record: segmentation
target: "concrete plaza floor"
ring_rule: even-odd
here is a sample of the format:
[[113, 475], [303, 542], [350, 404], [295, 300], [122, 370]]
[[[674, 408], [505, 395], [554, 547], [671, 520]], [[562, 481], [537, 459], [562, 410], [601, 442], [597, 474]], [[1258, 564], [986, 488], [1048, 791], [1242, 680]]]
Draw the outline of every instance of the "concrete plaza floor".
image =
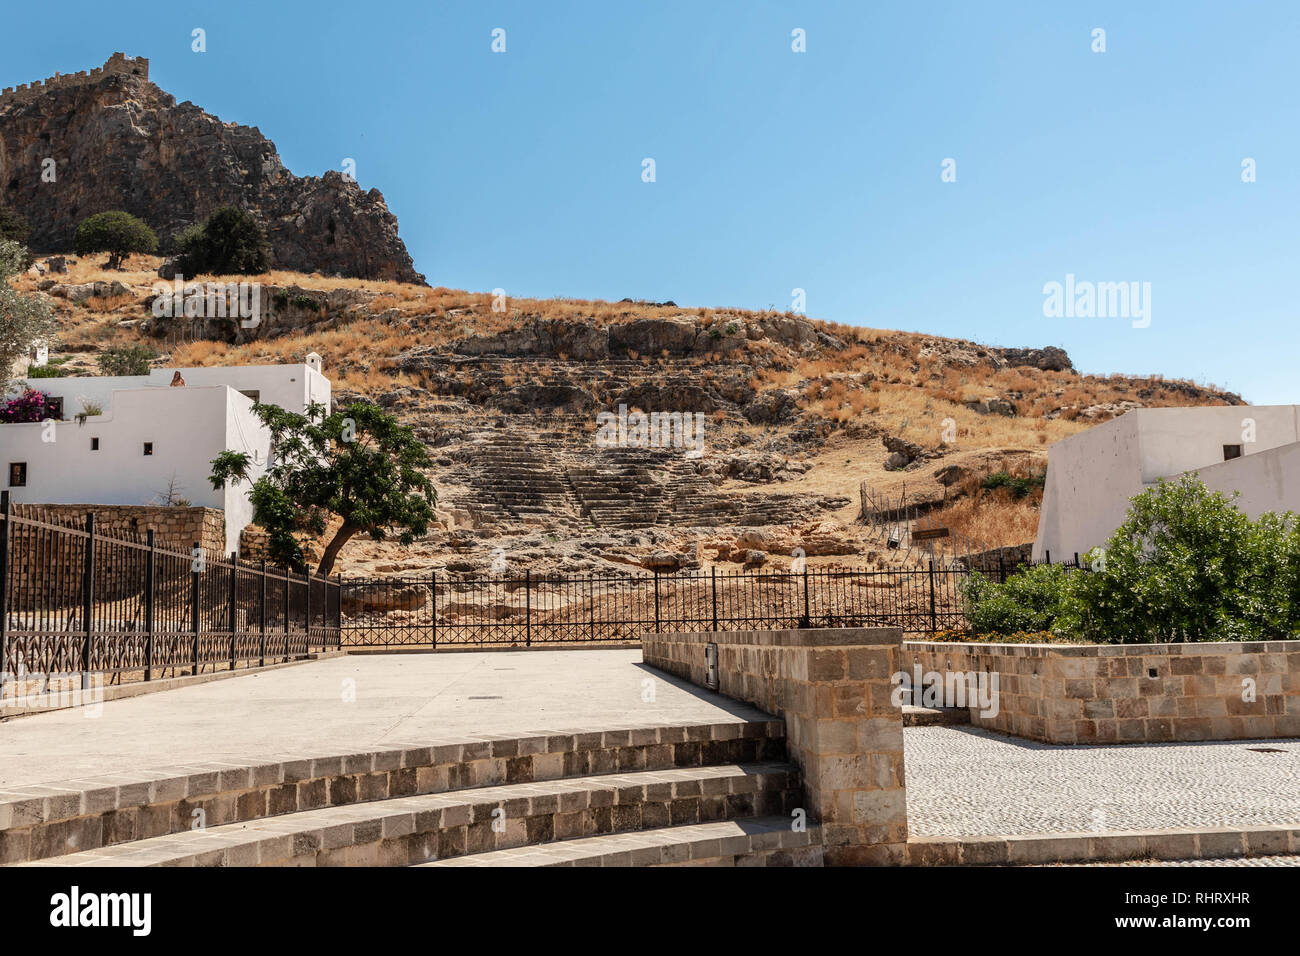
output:
[[16, 718], [0, 723], [0, 787], [54, 782], [107, 773], [123, 773], [210, 761], [231, 761], [246, 765], [288, 755], [324, 756], [493, 735], [525, 735], [542, 731], [567, 732], [738, 721], [763, 717], [758, 710], [642, 666], [640, 650], [603, 650], [357, 655], [303, 663], [295, 666], [101, 704], [98, 710], [72, 709]]
[[1300, 827], [1300, 740], [1283, 740], [1089, 746], [1047, 745], [978, 729], [961, 727], [919, 727], [906, 730], [905, 747], [909, 825], [913, 835], [961, 836], [1271, 825]]

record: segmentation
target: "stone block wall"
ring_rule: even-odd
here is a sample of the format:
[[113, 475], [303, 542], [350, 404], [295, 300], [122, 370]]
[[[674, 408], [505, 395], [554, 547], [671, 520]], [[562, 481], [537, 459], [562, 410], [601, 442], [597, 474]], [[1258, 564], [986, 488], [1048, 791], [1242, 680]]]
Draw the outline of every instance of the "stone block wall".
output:
[[706, 687], [706, 648], [711, 642], [717, 646], [719, 691], [783, 718], [788, 752], [802, 770], [809, 819], [821, 823], [827, 865], [905, 864], [907, 827], [902, 712], [891, 703], [892, 676], [899, 669], [902, 632], [900, 628], [847, 628], [782, 631], [645, 634], [642, 639], [643, 659], [647, 664]]
[[57, 74], [45, 79], [0, 90], [0, 109], [13, 105], [27, 104], [36, 100], [44, 93], [54, 90], [91, 84], [110, 74], [134, 75], [146, 80], [149, 78], [149, 59], [142, 57], [128, 57], [120, 52], [114, 52], [102, 67], [70, 74]]
[[[96, 536], [106, 540], [96, 546], [95, 575], [95, 600], [115, 600], [138, 592], [144, 579], [142, 550], [114, 547], [106, 539], [122, 539], [144, 543], [148, 530], [153, 530], [158, 548], [189, 553], [196, 541], [214, 555], [221, 555], [225, 542], [225, 522], [223, 510], [204, 507], [189, 507], [27, 503], [13, 505], [14, 515], [64, 527], [84, 529], [86, 513], [94, 513]], [[15, 607], [37, 613], [41, 608], [78, 606], [81, 600], [84, 539], [16, 523], [10, 541], [11, 585]], [[176, 562], [158, 567], [159, 580], [170, 579]]]
[[972, 708], [970, 721], [975, 725], [1049, 743], [1078, 744], [1300, 737], [1300, 641], [1124, 645], [1011, 645], [909, 641], [903, 645], [903, 668], [910, 671], [916, 664], [928, 672], [998, 673], [998, 713], [985, 717]]

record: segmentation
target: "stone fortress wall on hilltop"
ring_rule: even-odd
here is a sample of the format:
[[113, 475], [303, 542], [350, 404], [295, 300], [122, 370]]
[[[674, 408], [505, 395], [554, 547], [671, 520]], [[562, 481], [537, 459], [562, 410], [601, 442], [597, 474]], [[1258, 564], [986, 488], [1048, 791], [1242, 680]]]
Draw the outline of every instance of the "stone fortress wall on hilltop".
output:
[[52, 90], [91, 84], [108, 75], [116, 74], [133, 75], [149, 80], [149, 60], [144, 57], [131, 57], [116, 51], [105, 63], [103, 67], [71, 74], [57, 74], [46, 79], [0, 90], [0, 109], [32, 102], [44, 93]]

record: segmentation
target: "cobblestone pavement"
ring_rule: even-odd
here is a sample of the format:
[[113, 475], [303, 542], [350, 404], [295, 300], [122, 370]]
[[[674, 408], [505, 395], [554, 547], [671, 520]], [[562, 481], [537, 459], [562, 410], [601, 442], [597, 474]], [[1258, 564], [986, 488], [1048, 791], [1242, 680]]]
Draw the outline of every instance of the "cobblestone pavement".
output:
[[1085, 865], [1092, 866], [1167, 866], [1186, 867], [1201, 866], [1220, 867], [1237, 866], [1260, 867], [1300, 867], [1300, 856], [1266, 856], [1262, 857], [1222, 858], [1194, 860], [1162, 861], [1129, 861], [1113, 863], [1091, 863]]
[[[949, 836], [1269, 825], [1300, 825], [1300, 739], [1093, 746], [1063, 746], [1038, 743], [975, 728], [917, 727], [904, 730], [909, 828], [914, 835]], [[1271, 748], [1282, 752], [1260, 753], [1250, 748]]]

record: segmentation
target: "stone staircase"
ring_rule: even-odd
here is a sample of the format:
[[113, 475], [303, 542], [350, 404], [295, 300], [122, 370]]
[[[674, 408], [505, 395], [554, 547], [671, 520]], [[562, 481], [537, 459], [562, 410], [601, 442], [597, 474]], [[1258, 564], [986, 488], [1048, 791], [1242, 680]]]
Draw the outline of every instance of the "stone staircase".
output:
[[467, 492], [454, 499], [454, 503], [496, 523], [512, 520], [527, 524], [580, 528], [579, 504], [559, 462], [562, 437], [552, 434], [529, 434], [526, 439], [513, 430], [509, 433], [489, 432], [475, 435], [469, 451], [472, 467], [464, 476]]
[[804, 801], [798, 768], [787, 761], [782, 721], [766, 720], [493, 738], [248, 766], [226, 764], [161, 771], [134, 782], [115, 777], [26, 788], [0, 794], [0, 863], [52, 866], [450, 865], [821, 865], [821, 829], [793, 826]]

